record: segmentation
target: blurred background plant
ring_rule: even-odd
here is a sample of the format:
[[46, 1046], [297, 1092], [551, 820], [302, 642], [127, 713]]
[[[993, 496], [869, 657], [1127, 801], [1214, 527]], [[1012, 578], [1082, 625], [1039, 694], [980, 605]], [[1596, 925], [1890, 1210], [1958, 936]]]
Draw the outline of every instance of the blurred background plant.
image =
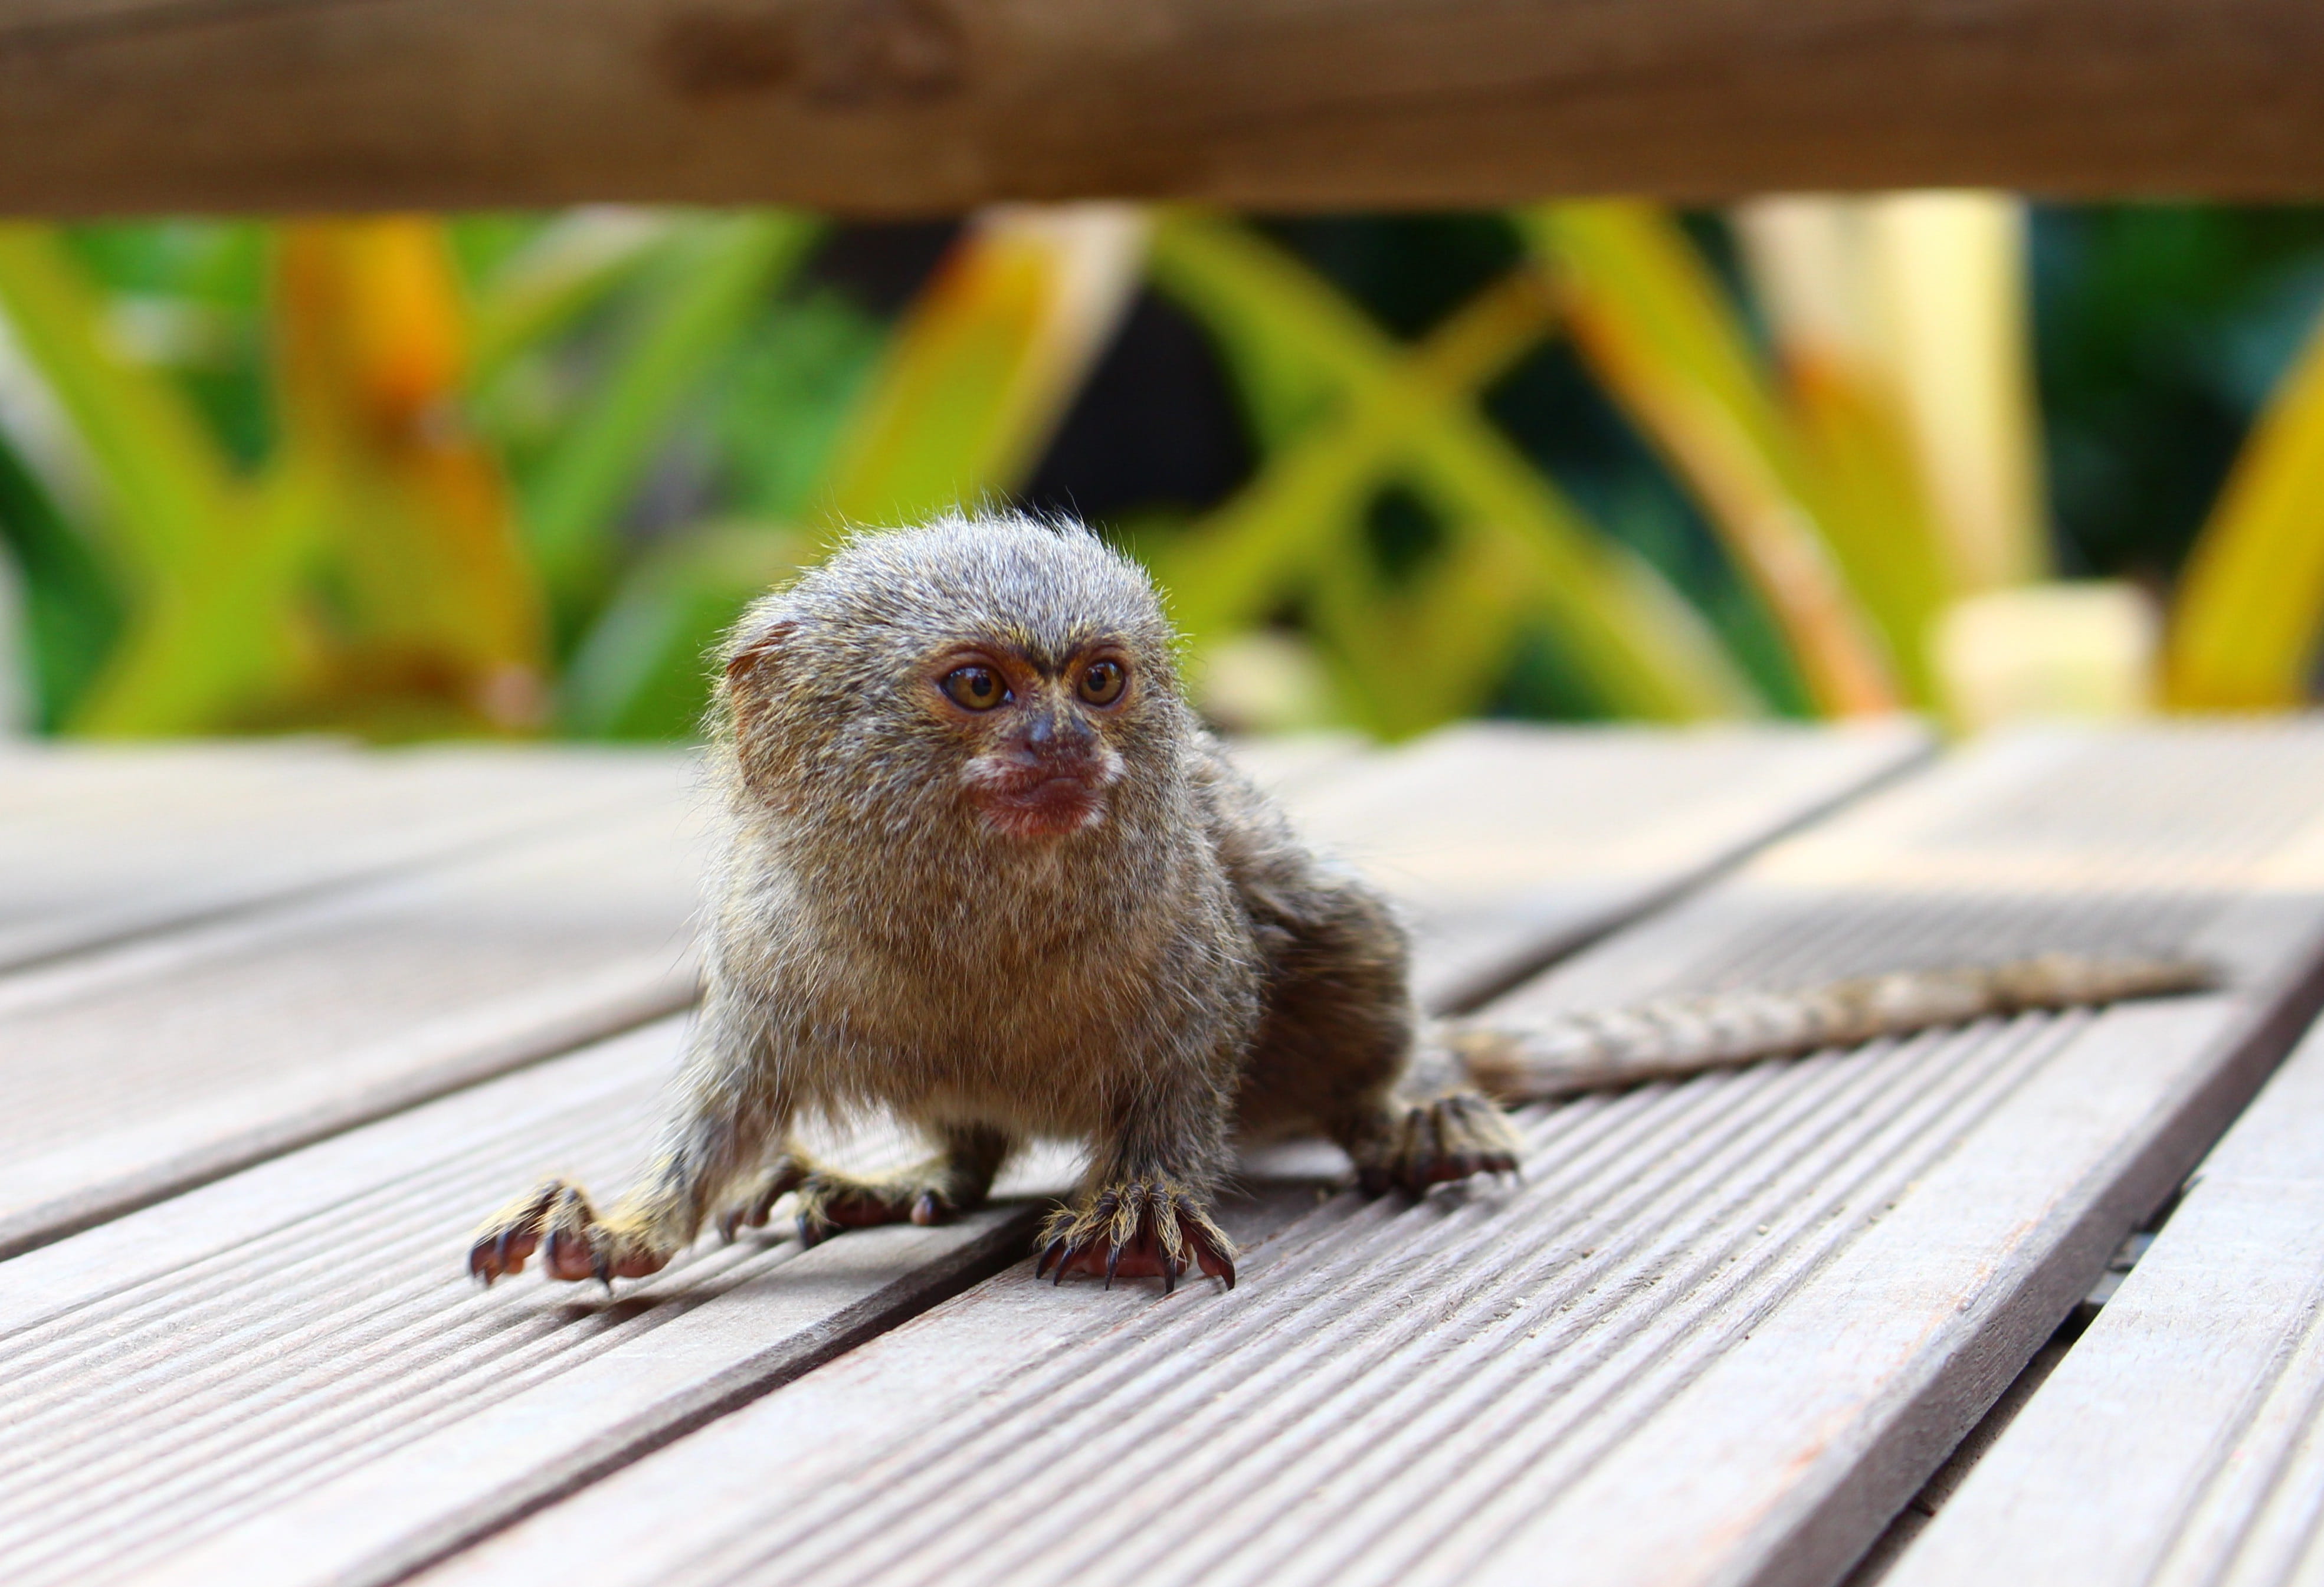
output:
[[748, 598], [825, 552], [845, 528], [1004, 502], [1083, 513], [1147, 561], [1170, 593], [1204, 706], [1234, 727], [1351, 726], [1397, 738], [1468, 714], [1657, 719], [1932, 709], [1969, 726], [2031, 711], [2292, 706], [2308, 699], [2324, 591], [2324, 214], [2188, 207], [2043, 210], [1991, 193], [1765, 198], [1718, 216], [1627, 202], [1563, 203], [1510, 215], [1264, 222], [1114, 205], [997, 208], [957, 227], [834, 227], [800, 213], [584, 210], [556, 216], [0, 227], [0, 503], [18, 720], [42, 731], [113, 735], [324, 729], [388, 739], [459, 734], [682, 737], [702, 708], [704, 653]]

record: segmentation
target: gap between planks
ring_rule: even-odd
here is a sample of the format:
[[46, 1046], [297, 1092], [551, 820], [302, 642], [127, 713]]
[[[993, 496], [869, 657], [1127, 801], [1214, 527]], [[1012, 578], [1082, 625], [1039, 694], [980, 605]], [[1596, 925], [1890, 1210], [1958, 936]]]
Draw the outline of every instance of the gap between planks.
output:
[[[0, 1321], [23, 1391], [8, 1409], [18, 1474], [0, 1480], [0, 1560], [13, 1582], [203, 1573], [180, 1555], [213, 1528], [261, 1525], [318, 1491], [386, 1480], [395, 1497], [372, 1513], [393, 1536], [333, 1527], [335, 1559], [353, 1549], [364, 1572], [436, 1555], [819, 1360], [862, 1328], [908, 1315], [1018, 1250], [1035, 1209], [1009, 1208], [944, 1231], [880, 1230], [803, 1253], [780, 1240], [702, 1254], [610, 1307], [529, 1282], [472, 1295], [454, 1280], [460, 1236], [481, 1213], [546, 1166], [569, 1167], [602, 1186], [641, 1152], [677, 1027], [669, 1023], [596, 1051], [553, 1062], [401, 1114], [11, 1262]], [[1673, 872], [1723, 863], [1749, 835], [1732, 807], [1749, 802], [1762, 828], [1785, 825], [1920, 752], [1915, 732], [1865, 734], [1580, 735], [1467, 734], [1394, 760], [1438, 769], [1401, 793], [1442, 812], [1480, 796], [1499, 803], [1498, 866], [1488, 869], [1354, 788], [1360, 779], [1316, 785], [1317, 824], [1378, 855], [1406, 836], [1408, 876], [1445, 881], [1420, 908], [1423, 921], [1505, 907], [1483, 882], [1553, 889], [1575, 842], [1597, 837], [1579, 898], [1596, 906], [1661, 892]], [[1639, 781], [1630, 801], [1720, 803], [1655, 843], [1631, 843], [1628, 891], [1609, 888], [1620, 800], [1601, 797], [1625, 766]], [[1536, 950], [1475, 929], [1447, 959]], [[1567, 778], [1528, 798], [1528, 757]], [[242, 1560], [225, 1573], [239, 1581], [259, 1567], [229, 1536], [218, 1545]], [[279, 1562], [327, 1572], [323, 1554], [302, 1547]], [[1231, 1224], [1250, 1228], [1260, 1210], [1235, 1208]]]
[[2324, 1028], [2313, 1030], [2204, 1161], [2181, 1203], [2056, 1370], [1883, 1578], [1886, 1587], [1941, 1587], [1986, 1580], [1993, 1559], [2008, 1559], [2013, 1578], [2034, 1585], [2070, 1582], [2093, 1587], [2253, 1587], [2324, 1577], [2324, 1433], [2318, 1421], [2324, 1406]]
[[[1837, 1579], [2007, 1385], [2138, 1219], [2165, 1194], [2255, 1087], [2315, 1006], [2324, 931], [2324, 730], [2188, 727], [2124, 735], [2035, 734], [1989, 746], [1773, 848], [1728, 880], [1580, 955], [1502, 1006], [1592, 1005], [1665, 989], [1768, 982], [2046, 946], [2185, 948], [2218, 956], [2236, 976], [2225, 993], [1983, 1026], [1526, 1111], [1527, 1182], [1516, 1191], [1439, 1191], [1417, 1205], [1277, 1194], [1246, 1210], [1245, 1236], [1267, 1229], [1235, 1292], [1154, 1296], [1036, 1286], [1021, 1265], [425, 1573], [427, 1587], [643, 1583], [1421, 1582], [1813, 1583]], [[167, 1580], [206, 1581], [232, 1559], [279, 1557], [355, 1526], [394, 1492], [383, 1470], [234, 1533]], [[334, 1554], [340, 1580], [392, 1580], [412, 1555]]]
[[[0, 1129], [0, 1254], [32, 1248], [264, 1158], [687, 1005], [695, 987], [688, 942], [706, 823], [671, 780], [661, 798], [540, 836], [133, 941], [0, 979], [0, 1046], [11, 1054], [11, 1110]], [[1343, 743], [1252, 745], [1245, 755], [1314, 825], [1360, 863], [1378, 863], [1416, 909], [1423, 930], [1418, 980], [1432, 998], [1609, 926], [1751, 844], [1922, 752], [1918, 730], [1895, 724], [1845, 734], [1774, 731], [1664, 735], [1462, 729], [1389, 756], [1352, 755]], [[1665, 819], [1649, 835], [1624, 835], [1626, 811]]]

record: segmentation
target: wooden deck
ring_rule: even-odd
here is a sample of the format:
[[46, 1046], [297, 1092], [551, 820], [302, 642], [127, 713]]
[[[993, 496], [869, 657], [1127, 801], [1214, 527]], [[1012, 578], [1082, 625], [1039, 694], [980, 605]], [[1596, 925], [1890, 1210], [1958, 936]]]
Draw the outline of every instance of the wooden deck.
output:
[[[461, 1275], [462, 1234], [513, 1186], [552, 1167], [611, 1187], [640, 1153], [681, 1029], [699, 831], [680, 757], [443, 751], [376, 756], [319, 746], [0, 753], [0, 1579], [14, 1583], [1371, 1582], [1832, 1582], [1855, 1567], [2293, 1047], [2324, 985], [2324, 724], [2291, 723], [2024, 734], [1940, 758], [1916, 730], [1458, 731], [1392, 753], [1323, 740], [1246, 752], [1311, 831], [1395, 888], [1416, 921], [1424, 997], [1437, 1009], [1569, 1007], [2047, 948], [2188, 949], [2230, 971], [2214, 995], [1983, 1026], [1526, 1111], [1523, 1183], [1372, 1203], [1343, 1190], [1326, 1149], [1254, 1158], [1225, 1220], [1250, 1253], [1236, 1291], [1034, 1284], [1024, 1243], [1071, 1158], [1039, 1152], [1013, 1169], [997, 1206], [947, 1228], [865, 1231], [806, 1251], [777, 1234], [701, 1250], [613, 1299], [525, 1278], [480, 1292]], [[2052, 1581], [2213, 1580], [2215, 1518], [2098, 1559], [2072, 1538], [2130, 1536], [2110, 1506], [2266, 1509], [2282, 1535], [2324, 1500], [2308, 1437], [2318, 1246], [2303, 1227], [2324, 1069], [2304, 1053], [2252, 1111], [2142, 1264], [1932, 1524], [1883, 1553], [1897, 1581], [1965, 1581], [2038, 1536]], [[2094, 1411], [2132, 1401], [2177, 1416], [2144, 1461], [2190, 1449], [2184, 1473], [2106, 1483]], [[2156, 1395], [2146, 1384], [2209, 1371], [2223, 1296], [2242, 1296], [2216, 1385]], [[2286, 1175], [2282, 1240], [2236, 1241]], [[844, 1147], [866, 1161], [899, 1149], [875, 1126]]]

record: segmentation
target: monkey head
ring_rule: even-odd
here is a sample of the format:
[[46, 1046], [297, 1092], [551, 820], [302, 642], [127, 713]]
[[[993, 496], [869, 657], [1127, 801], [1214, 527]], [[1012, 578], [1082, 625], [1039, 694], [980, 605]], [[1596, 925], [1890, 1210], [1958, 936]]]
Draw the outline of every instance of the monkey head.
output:
[[1177, 786], [1193, 720], [1177, 687], [1169, 626], [1146, 575], [1078, 526], [1009, 517], [945, 520], [921, 528], [864, 534], [747, 614], [729, 641], [713, 726], [731, 743], [748, 794], [778, 817], [845, 824], [859, 838], [903, 843], [930, 831], [1010, 846], [1048, 845], [1131, 820]]

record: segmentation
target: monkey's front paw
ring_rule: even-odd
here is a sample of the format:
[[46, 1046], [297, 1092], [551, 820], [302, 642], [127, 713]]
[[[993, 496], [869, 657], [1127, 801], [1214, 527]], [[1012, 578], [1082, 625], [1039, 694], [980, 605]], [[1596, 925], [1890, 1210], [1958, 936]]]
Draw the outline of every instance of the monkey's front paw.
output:
[[1109, 1287], [1115, 1277], [1162, 1277], [1167, 1293], [1192, 1266], [1233, 1287], [1235, 1247], [1189, 1194], [1167, 1182], [1132, 1182], [1107, 1188], [1082, 1208], [1060, 1208], [1044, 1227], [1037, 1278], [1055, 1264], [1057, 1282], [1069, 1271], [1103, 1276]]
[[1379, 1158], [1360, 1164], [1358, 1179], [1367, 1194], [1379, 1195], [1396, 1186], [1417, 1195], [1433, 1185], [1465, 1179], [1480, 1173], [1516, 1173], [1522, 1144], [1498, 1106], [1481, 1093], [1462, 1090], [1410, 1106], [1387, 1139], [1388, 1151]]
[[543, 1246], [543, 1269], [549, 1278], [571, 1281], [596, 1278], [610, 1287], [613, 1278], [647, 1276], [666, 1265], [674, 1251], [656, 1243], [641, 1231], [619, 1220], [600, 1222], [580, 1188], [558, 1179], [547, 1180], [488, 1220], [474, 1238], [469, 1255], [469, 1273], [488, 1286], [499, 1277], [521, 1271], [533, 1250]]

